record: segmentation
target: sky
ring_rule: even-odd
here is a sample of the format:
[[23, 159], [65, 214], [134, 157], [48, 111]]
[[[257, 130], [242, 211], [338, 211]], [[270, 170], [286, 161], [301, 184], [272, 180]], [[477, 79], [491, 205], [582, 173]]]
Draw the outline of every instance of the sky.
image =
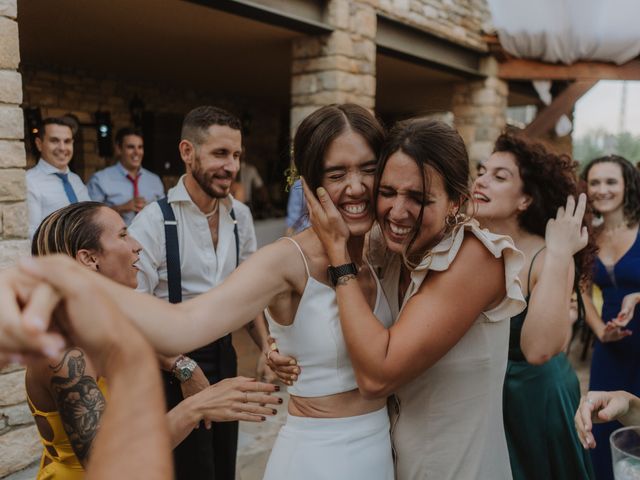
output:
[[[589, 90], [576, 104], [574, 114], [574, 125], [573, 138], [581, 137], [591, 129], [602, 128], [613, 134], [619, 133], [621, 102], [624, 81], [600, 81]], [[627, 96], [625, 116], [625, 130], [635, 135], [640, 135], [640, 81], [628, 81], [627, 86]]]

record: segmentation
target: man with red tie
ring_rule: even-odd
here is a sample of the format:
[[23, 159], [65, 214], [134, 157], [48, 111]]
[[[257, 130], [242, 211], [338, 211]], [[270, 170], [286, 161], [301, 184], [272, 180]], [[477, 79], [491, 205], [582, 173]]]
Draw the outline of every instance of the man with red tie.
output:
[[116, 133], [115, 142], [115, 152], [119, 161], [113, 165], [95, 173], [89, 181], [88, 188], [89, 194], [92, 200], [105, 203], [121, 214], [128, 226], [135, 216], [146, 204], [164, 197], [164, 188], [160, 179], [157, 175], [142, 167], [142, 161], [144, 154], [144, 143], [142, 134], [139, 130], [131, 128], [122, 128]]
[[73, 123], [66, 117], [50, 117], [44, 119], [38, 131], [35, 143], [40, 154], [40, 158], [37, 164], [26, 172], [27, 200], [29, 223], [29, 238], [32, 238], [35, 231], [43, 219], [53, 212], [72, 203], [89, 200], [87, 189], [79, 176], [69, 170], [68, 166], [73, 156]]

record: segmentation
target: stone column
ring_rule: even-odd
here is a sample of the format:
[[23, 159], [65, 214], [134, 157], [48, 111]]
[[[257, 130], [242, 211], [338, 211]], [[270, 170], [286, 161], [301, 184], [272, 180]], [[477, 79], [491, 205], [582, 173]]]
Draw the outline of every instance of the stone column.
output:
[[375, 75], [376, 51], [375, 38], [377, 26], [375, 8], [364, 0], [329, 0], [326, 7], [327, 23], [336, 29], [328, 35], [302, 37], [294, 40], [293, 48], [291, 95], [292, 95], [291, 128], [292, 134], [304, 117], [322, 106], [334, 103], [354, 102], [373, 110], [375, 103], [376, 80]]
[[508, 84], [497, 77], [497, 62], [491, 57], [484, 61], [482, 71], [487, 75], [486, 79], [462, 83], [456, 86], [452, 100], [452, 110], [456, 127], [465, 141], [467, 147], [472, 168], [480, 161], [487, 159], [493, 149], [493, 145], [496, 139], [505, 128], [508, 91]]
[[[14, 262], [19, 255], [28, 253], [28, 232], [26, 198], [25, 171], [26, 160], [23, 140], [24, 134], [23, 114], [20, 105], [22, 101], [22, 79], [17, 70], [20, 61], [17, 16], [17, 0], [0, 0], [0, 269]], [[27, 466], [36, 460], [42, 448], [38, 439], [35, 427], [25, 400], [24, 383], [24, 371], [16, 366], [10, 366], [0, 371], [0, 478]]]

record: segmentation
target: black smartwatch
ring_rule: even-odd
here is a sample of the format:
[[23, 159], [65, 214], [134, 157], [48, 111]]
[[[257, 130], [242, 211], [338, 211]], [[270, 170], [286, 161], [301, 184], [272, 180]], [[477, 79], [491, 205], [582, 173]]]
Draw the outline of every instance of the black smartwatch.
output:
[[338, 279], [344, 276], [351, 275], [357, 276], [358, 271], [355, 263], [350, 263], [337, 266], [328, 266], [328, 276], [333, 286], [337, 286]]

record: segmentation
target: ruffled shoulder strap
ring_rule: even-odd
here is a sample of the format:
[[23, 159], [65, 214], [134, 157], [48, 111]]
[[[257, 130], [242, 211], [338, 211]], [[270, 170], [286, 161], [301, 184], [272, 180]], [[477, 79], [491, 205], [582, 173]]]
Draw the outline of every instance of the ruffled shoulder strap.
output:
[[[427, 254], [413, 271], [411, 275], [412, 280], [410, 290], [417, 291], [429, 271], [443, 271], [447, 270], [457, 255], [464, 239], [465, 234], [473, 234], [495, 257], [504, 259], [506, 295], [500, 304], [489, 311], [483, 312], [488, 321], [495, 322], [507, 319], [523, 311], [526, 305], [518, 275], [524, 263], [524, 256], [514, 245], [512, 239], [508, 236], [496, 234], [485, 229], [481, 229], [477, 221], [472, 219], [457, 227]], [[477, 279], [481, 278], [480, 271]]]

